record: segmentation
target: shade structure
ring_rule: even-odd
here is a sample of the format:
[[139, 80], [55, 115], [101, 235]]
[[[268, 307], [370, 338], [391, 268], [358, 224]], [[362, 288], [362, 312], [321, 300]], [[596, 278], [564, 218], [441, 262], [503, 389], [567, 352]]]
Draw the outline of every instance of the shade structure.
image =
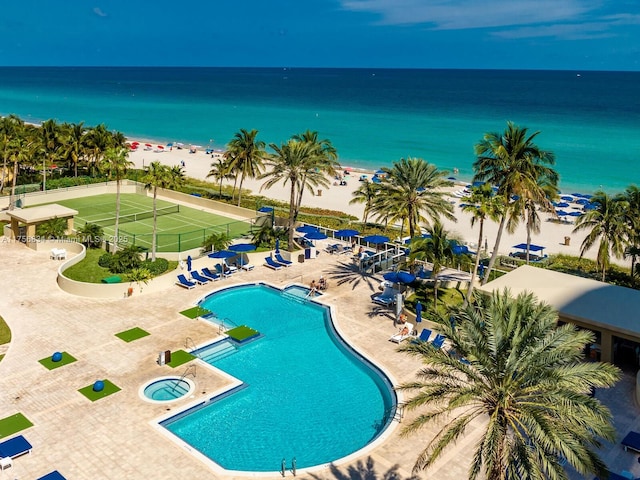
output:
[[569, 203], [565, 202], [562, 202], [558, 203], [554, 206], [561, 208], [565, 208], [569, 207]]
[[422, 312], [423, 308], [421, 303], [422, 302], [418, 301], [415, 306], [416, 314], [416, 323], [421, 323], [422, 319]]
[[376, 170], [374, 173], [377, 175], [386, 175], [384, 174], [388, 173], [383, 170]]
[[395, 271], [384, 273], [383, 278], [386, 280], [395, 283], [409, 284], [414, 282], [416, 279], [415, 275], [409, 273], [404, 271], [395, 272]]
[[588, 199], [584, 198], [580, 198], [574, 202], [577, 204], [584, 205], [590, 203]]
[[222, 259], [231, 258], [237, 255], [236, 252], [231, 251], [227, 250], [220, 250], [222, 251], [218, 251], [207, 254], [209, 258]]
[[584, 204], [583, 210], [587, 211], [588, 210], [594, 210], [598, 208], [598, 205], [594, 203], [590, 203], [585, 205]]
[[390, 240], [389, 237], [382, 235], [370, 235], [364, 237], [363, 240], [368, 243], [375, 244], [382, 244], [387, 242]]
[[575, 217], [579, 217], [579, 216], [583, 215], [583, 212], [577, 211], [573, 211], [569, 213], [569, 216]]
[[188, 255], [187, 260], [187, 271], [191, 271], [192, 269], [192, 259], [191, 255]]
[[280, 239], [276, 239], [275, 244], [275, 252], [276, 254], [280, 252]]
[[297, 227], [296, 230], [297, 232], [302, 233], [308, 233], [316, 231], [319, 231], [318, 228], [310, 225], [302, 225], [304, 226]]
[[560, 198], [561, 200], [570, 202], [574, 200], [575, 199], [571, 196], [561, 196]]
[[[529, 246], [529, 251], [535, 252], [544, 250], [547, 247], [531, 244]], [[520, 243], [522, 244], [514, 245], [512, 248], [516, 249], [525, 250], [527, 249], [527, 244], [525, 243]]]
[[264, 206], [258, 210], [258, 212], [265, 213], [270, 213], [274, 211], [274, 207]]
[[561, 217], [569, 215], [569, 213], [563, 210], [557, 210], [556, 213], [559, 217]]
[[241, 243], [239, 244], [235, 244], [228, 247], [228, 251], [229, 250], [233, 252], [247, 252], [255, 250], [257, 248], [256, 245], [247, 243]]
[[348, 238], [359, 235], [361, 233], [356, 230], [352, 229], [342, 229], [337, 231], [336, 231], [334, 235], [338, 238]]
[[329, 237], [326, 235], [318, 230], [315, 230], [305, 234], [304, 237], [309, 240], [323, 240]]

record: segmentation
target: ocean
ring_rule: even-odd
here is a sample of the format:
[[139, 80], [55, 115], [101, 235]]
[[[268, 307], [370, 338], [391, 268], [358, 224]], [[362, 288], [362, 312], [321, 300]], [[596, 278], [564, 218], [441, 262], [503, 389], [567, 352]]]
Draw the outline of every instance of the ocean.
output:
[[172, 141], [222, 148], [240, 128], [259, 130], [258, 138], [276, 145], [305, 130], [315, 130], [337, 148], [341, 165], [375, 170], [405, 157], [421, 157], [445, 170], [459, 169], [458, 179], [467, 180], [472, 177], [473, 147], [486, 132], [502, 132], [508, 120], [539, 134], [536, 139], [537, 146], [555, 153], [562, 191], [590, 192], [602, 188], [611, 193], [621, 191], [632, 183], [640, 183], [640, 72], [354, 69], [257, 68], [0, 68], [0, 115], [15, 114], [31, 123], [49, 119], [92, 126], [102, 123], [133, 138], [165, 143]]

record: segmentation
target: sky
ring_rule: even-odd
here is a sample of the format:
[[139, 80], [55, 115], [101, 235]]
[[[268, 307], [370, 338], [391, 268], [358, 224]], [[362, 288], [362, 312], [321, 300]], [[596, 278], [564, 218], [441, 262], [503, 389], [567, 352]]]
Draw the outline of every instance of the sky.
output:
[[58, 2], [47, 0], [4, 1], [0, 11], [0, 66], [175, 66], [449, 68], [587, 70], [640, 70], [640, 0], [181, 0], [65, 0]]

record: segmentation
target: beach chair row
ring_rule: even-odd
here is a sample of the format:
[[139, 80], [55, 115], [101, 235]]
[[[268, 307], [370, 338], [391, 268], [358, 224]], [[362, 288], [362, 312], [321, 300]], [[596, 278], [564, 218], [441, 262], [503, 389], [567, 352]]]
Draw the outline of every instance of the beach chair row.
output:
[[197, 285], [201, 285], [227, 278], [236, 272], [237, 272], [237, 268], [232, 270], [232, 269], [227, 270], [223, 269], [220, 265], [216, 265], [216, 271], [212, 271], [207, 267], [201, 269], [201, 271], [193, 270], [189, 272], [190, 279], [184, 274], [179, 274], [177, 277], [176, 285], [189, 289], [195, 288]]
[[265, 257], [265, 262], [264, 266], [274, 270], [279, 270], [284, 267], [290, 267], [294, 262], [287, 260], [282, 257], [280, 253], [277, 253], [272, 256]]

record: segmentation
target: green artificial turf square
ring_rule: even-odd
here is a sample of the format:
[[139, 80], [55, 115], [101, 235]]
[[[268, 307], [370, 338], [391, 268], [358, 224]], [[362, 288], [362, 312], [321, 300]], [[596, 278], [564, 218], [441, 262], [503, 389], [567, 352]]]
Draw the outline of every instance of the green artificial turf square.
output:
[[134, 328], [115, 334], [117, 337], [126, 342], [131, 342], [138, 339], [148, 336], [150, 333], [138, 327], [134, 327]]
[[199, 306], [198, 306], [187, 309], [179, 313], [191, 319], [194, 319], [208, 314], [212, 312], [208, 310]]
[[104, 384], [104, 390], [97, 392], [93, 390], [94, 384], [89, 385], [78, 390], [82, 394], [92, 402], [103, 398], [108, 396], [121, 390], [120, 388], [108, 380], [103, 380]]
[[259, 335], [258, 331], [249, 327], [242, 325], [229, 330], [225, 332], [229, 337], [238, 342], [241, 342], [250, 339]]
[[49, 370], [52, 370], [63, 366], [78, 361], [73, 356], [66, 352], [62, 352], [62, 359], [57, 362], [52, 361], [52, 356], [47, 357], [40, 360], [39, 361], [43, 366]]
[[26, 418], [22, 413], [16, 413], [16, 414], [0, 419], [0, 438], [5, 438], [32, 426], [34, 424]]
[[196, 358], [196, 356], [189, 353], [183, 350], [171, 351], [171, 361], [166, 364], [172, 368], [175, 368], [184, 364]]

